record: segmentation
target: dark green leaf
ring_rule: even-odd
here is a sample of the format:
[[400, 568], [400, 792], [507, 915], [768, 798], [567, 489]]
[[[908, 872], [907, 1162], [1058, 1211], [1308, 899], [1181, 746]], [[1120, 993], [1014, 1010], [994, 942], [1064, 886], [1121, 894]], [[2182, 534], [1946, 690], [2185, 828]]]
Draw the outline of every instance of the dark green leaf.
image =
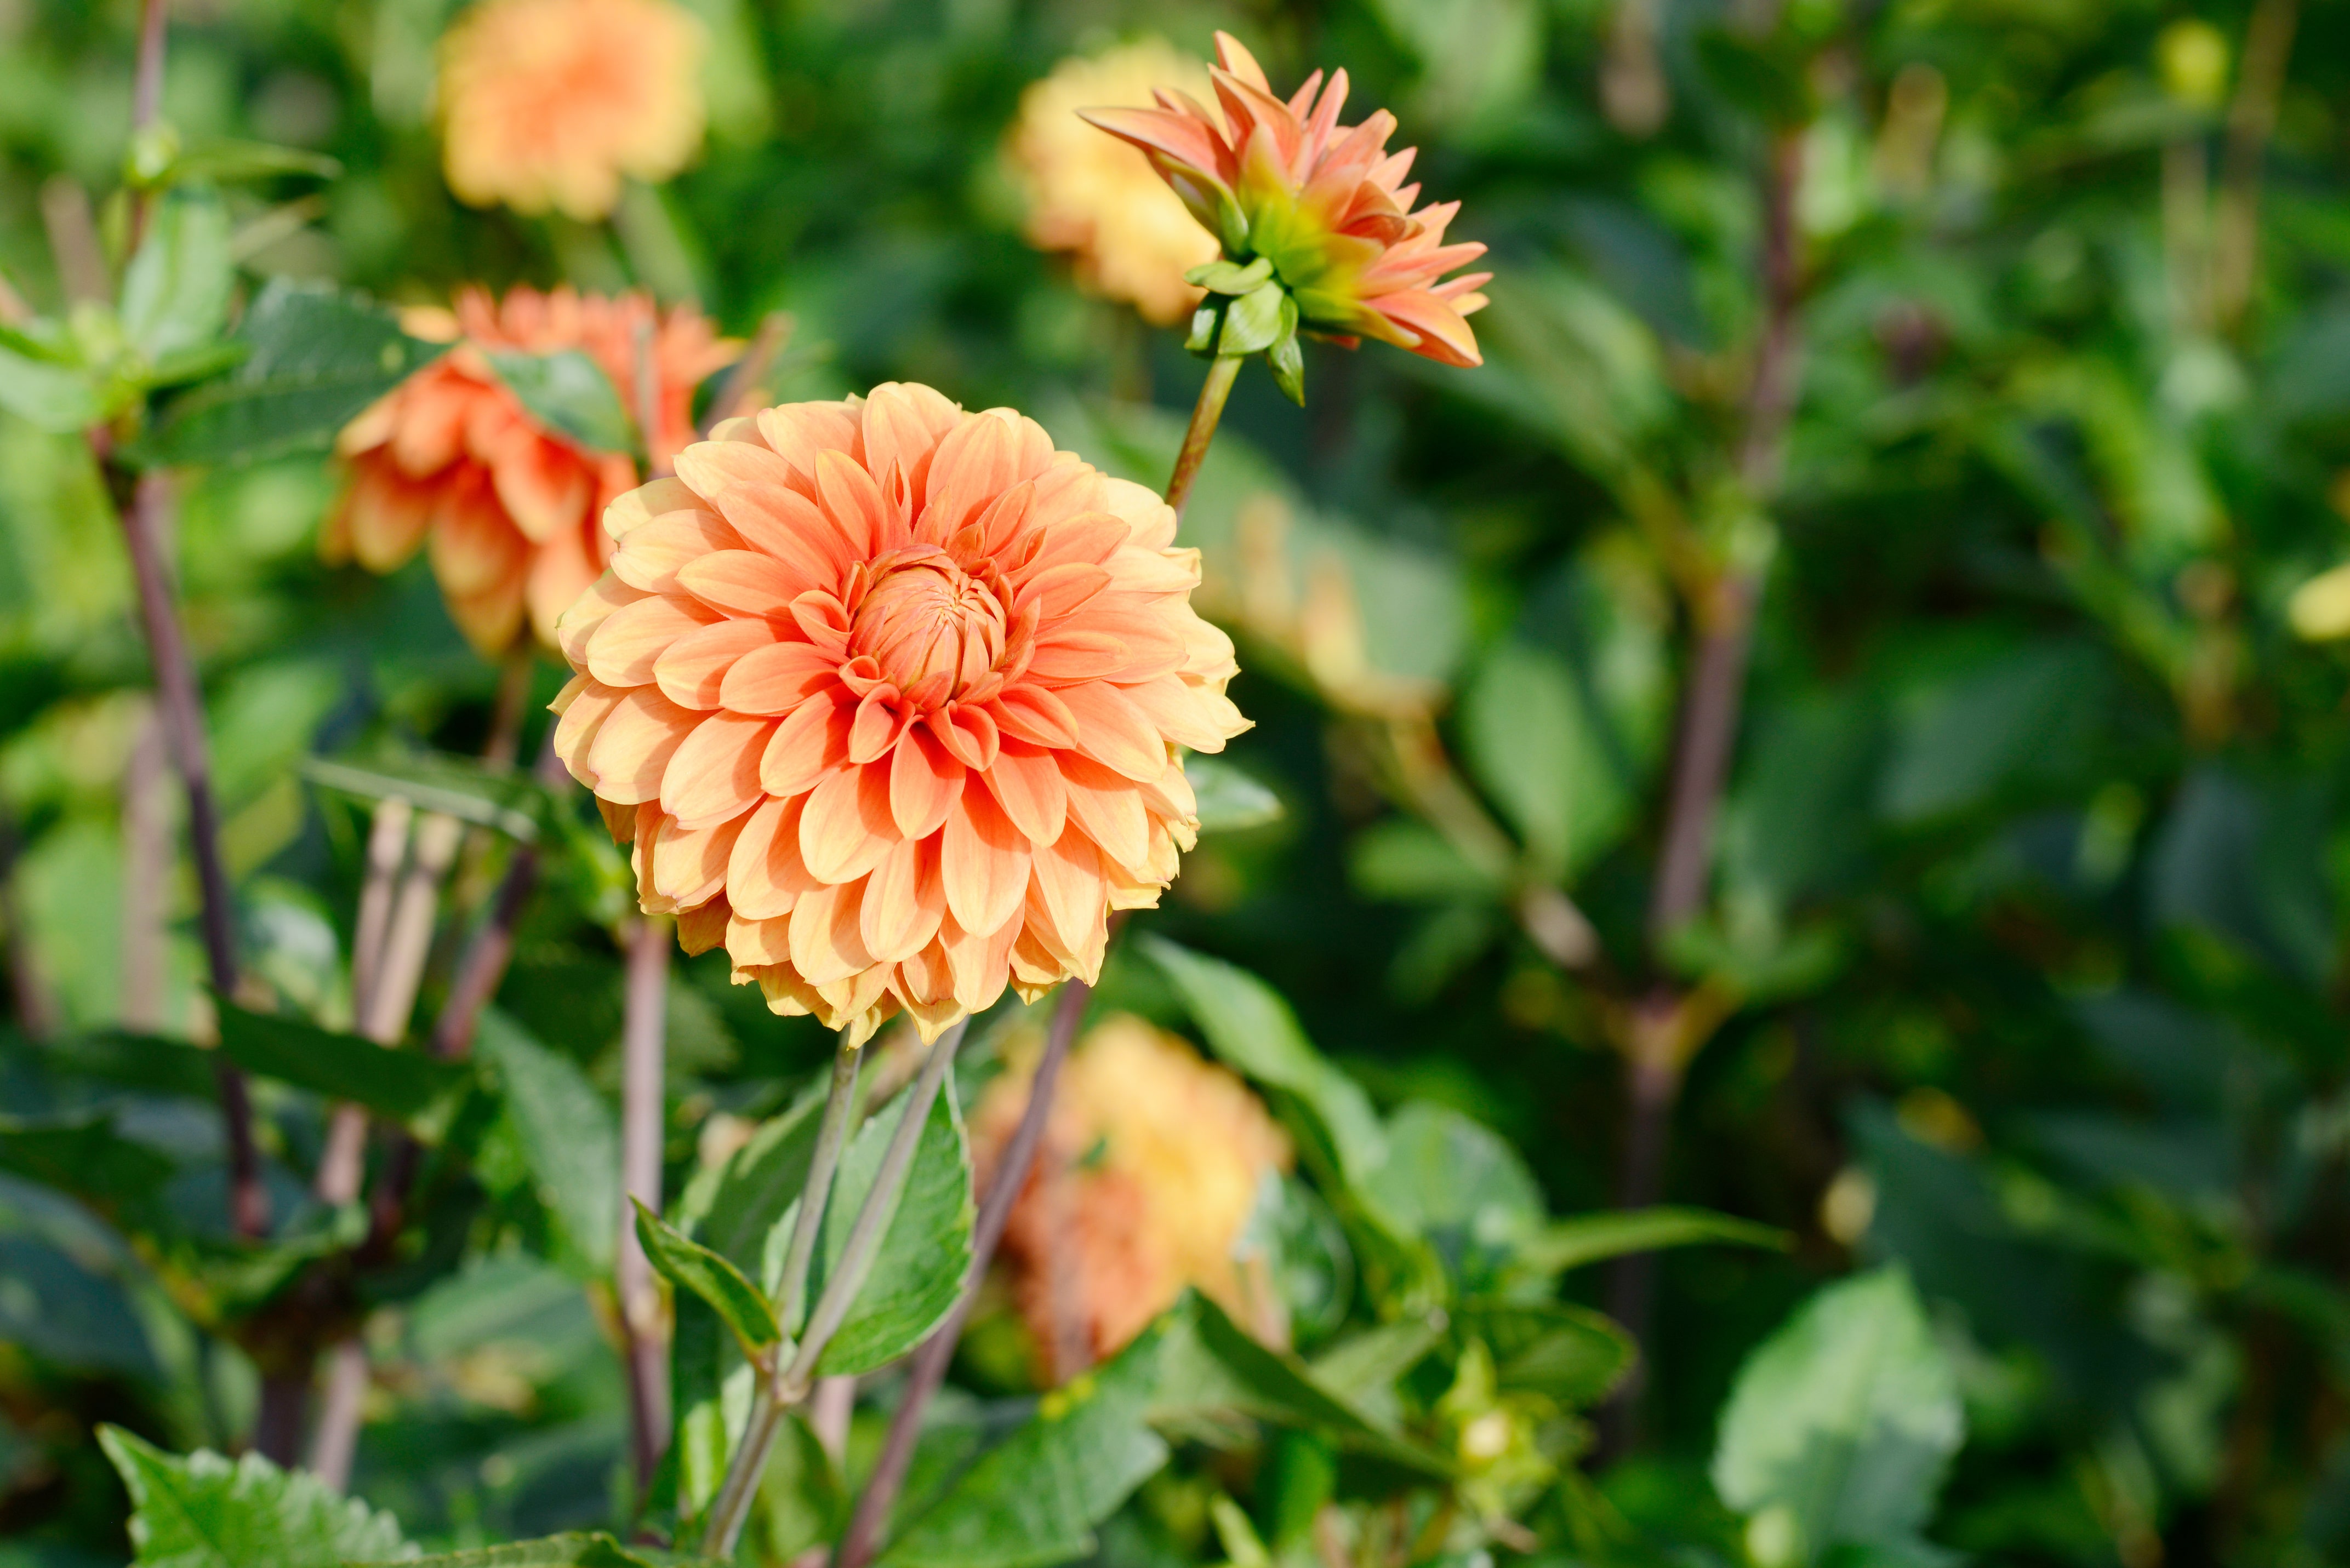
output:
[[1164, 1319], [1105, 1366], [1044, 1397], [1033, 1418], [969, 1468], [936, 1502], [898, 1528], [879, 1561], [879, 1568], [1038, 1568], [1087, 1556], [1097, 1549], [1094, 1528], [1167, 1460], [1169, 1449], [1143, 1423], [1164, 1331]]
[[1964, 1414], [1954, 1375], [1905, 1271], [1890, 1266], [1825, 1287], [1748, 1358], [1740, 1373], [1721, 1418], [1711, 1474], [1723, 1502], [1750, 1516], [1778, 1509], [1791, 1513], [1795, 1550], [1787, 1560], [1815, 1563], [1845, 1543], [1898, 1545], [1913, 1540], [1930, 1518], [1948, 1465], [1963, 1439]]
[[542, 356], [518, 351], [491, 351], [486, 356], [495, 372], [535, 419], [549, 430], [596, 452], [628, 452], [636, 446], [636, 431], [619, 391], [595, 358], [578, 349], [565, 349]]
[[771, 1265], [780, 1274], [782, 1242], [770, 1249], [770, 1240], [805, 1186], [820, 1124], [823, 1095], [807, 1095], [788, 1110], [764, 1122], [708, 1183], [695, 1182], [680, 1199], [679, 1224], [691, 1230], [700, 1241], [753, 1277], [764, 1277]]
[[175, 1170], [172, 1161], [150, 1147], [119, 1137], [111, 1111], [99, 1110], [47, 1117], [23, 1117], [0, 1114], [0, 1168], [106, 1205], [135, 1202], [152, 1194]]
[[784, 1336], [767, 1296], [727, 1260], [681, 1233], [635, 1199], [637, 1234], [650, 1262], [666, 1279], [708, 1302], [736, 1336], [746, 1355], [754, 1357], [775, 1346]]
[[610, 1534], [601, 1532], [573, 1532], [538, 1539], [463, 1551], [371, 1563], [352, 1560], [346, 1568], [390, 1568], [394, 1561], [402, 1568], [650, 1568], [671, 1560], [666, 1553], [644, 1553], [620, 1545]]
[[113, 1030], [103, 1030], [47, 1042], [43, 1050], [59, 1072], [167, 1094], [207, 1097], [217, 1090], [216, 1058], [212, 1052], [182, 1041]]
[[224, 330], [234, 281], [227, 211], [217, 193], [202, 188], [181, 187], [166, 192], [153, 206], [144, 239], [124, 272], [120, 316], [123, 333], [150, 363], [209, 344]]
[[1556, 655], [1513, 639], [1505, 642], [1487, 660], [1464, 701], [1463, 725], [1469, 761], [1480, 782], [1520, 835], [1537, 873], [1548, 879], [1570, 877], [1612, 843], [1628, 824], [1632, 801], [1568, 668]]
[[472, 1077], [463, 1064], [438, 1060], [417, 1050], [387, 1047], [359, 1036], [329, 1031], [298, 1019], [262, 1014], [223, 1001], [218, 1005], [221, 1049], [245, 1070], [338, 1099], [349, 1100], [379, 1114], [404, 1122], [419, 1119]]
[[265, 286], [246, 312], [234, 340], [249, 345], [250, 354], [234, 374], [170, 400], [137, 453], [143, 462], [164, 464], [249, 462], [305, 449], [325, 450], [343, 426], [442, 349], [405, 335], [394, 313], [366, 299], [323, 286], [276, 278]]
[[396, 1521], [355, 1499], [345, 1499], [307, 1471], [284, 1471], [253, 1453], [234, 1461], [216, 1453], [200, 1452], [182, 1458], [167, 1453], [117, 1428], [106, 1425], [99, 1429], [99, 1442], [123, 1480], [134, 1506], [130, 1530], [140, 1568], [329, 1568], [347, 1561], [388, 1559], [401, 1555], [406, 1545]]
[[1231, 763], [1217, 757], [1195, 755], [1185, 758], [1182, 770], [1196, 796], [1201, 832], [1231, 831], [1261, 826], [1281, 818], [1284, 809], [1279, 796]]
[[[969, 1268], [973, 1206], [969, 1153], [951, 1068], [948, 1080], [932, 1103], [909, 1175], [870, 1276], [817, 1365], [823, 1376], [858, 1374], [877, 1369], [913, 1348], [951, 1310], [962, 1291]], [[904, 1113], [904, 1096], [862, 1127], [842, 1157], [817, 1254], [824, 1275], [837, 1268], [857, 1213], [874, 1181], [885, 1147]], [[811, 1300], [821, 1287], [820, 1280], [811, 1279]]]
[[1482, 1340], [1492, 1354], [1500, 1386], [1540, 1393], [1568, 1407], [1587, 1407], [1606, 1398], [1629, 1372], [1637, 1356], [1637, 1348], [1620, 1326], [1598, 1313], [1569, 1304], [1484, 1300], [1463, 1303], [1454, 1315], [1454, 1330], [1463, 1339]]
[[1792, 1241], [1784, 1231], [1700, 1209], [1659, 1207], [1642, 1210], [1597, 1212], [1553, 1222], [1518, 1248], [1517, 1260], [1523, 1268], [1550, 1275], [1624, 1254], [1699, 1244], [1721, 1244], [1785, 1250]]
[[546, 787], [527, 774], [474, 760], [436, 753], [376, 757], [357, 760], [309, 757], [300, 763], [303, 774], [320, 785], [366, 799], [400, 798], [419, 809], [493, 828], [524, 843], [534, 843], [553, 812]]
[[495, 1076], [503, 1095], [504, 1110], [541, 1202], [558, 1221], [577, 1265], [598, 1276], [609, 1271], [615, 1249], [619, 1212], [619, 1136], [612, 1110], [574, 1062], [539, 1044], [505, 1014], [492, 1007], [481, 1014], [475, 1051]]

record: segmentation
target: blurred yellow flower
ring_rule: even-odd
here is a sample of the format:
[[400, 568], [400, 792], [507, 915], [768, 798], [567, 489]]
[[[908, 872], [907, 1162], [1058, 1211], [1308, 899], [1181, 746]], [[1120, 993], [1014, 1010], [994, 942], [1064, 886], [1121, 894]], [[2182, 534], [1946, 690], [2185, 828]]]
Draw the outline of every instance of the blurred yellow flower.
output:
[[1152, 37], [1097, 56], [1069, 58], [1027, 89], [1007, 140], [1007, 154], [1026, 194], [1026, 237], [1041, 249], [1072, 252], [1080, 283], [1096, 294], [1133, 303], [1147, 319], [1164, 327], [1185, 319], [1201, 295], [1183, 278], [1187, 270], [1216, 259], [1218, 245], [1138, 150], [1103, 135], [1078, 118], [1078, 109], [1104, 106], [1148, 107], [1161, 88], [1205, 97], [1209, 90], [1208, 74], [1199, 61]]
[[442, 41], [440, 100], [447, 181], [459, 198], [478, 207], [502, 203], [531, 215], [553, 209], [583, 222], [602, 219], [617, 205], [624, 175], [656, 182], [675, 174], [695, 152], [702, 135], [705, 111], [698, 77], [707, 36], [700, 20], [670, 0], [482, 0], [461, 16]]
[[[1289, 1168], [1293, 1152], [1286, 1136], [1237, 1075], [1203, 1061], [1186, 1041], [1120, 1013], [1097, 1023], [1065, 1063], [1035, 1167], [1010, 1220], [1003, 1242], [1021, 1310], [1055, 1381], [1116, 1352], [1191, 1285], [1215, 1300], [1261, 1339], [1285, 1339], [1283, 1311], [1265, 1270], [1245, 1269], [1234, 1254], [1265, 1176]], [[975, 1149], [983, 1186], [1025, 1108], [1039, 1050], [1032, 1038], [985, 1093], [972, 1120]]]
[[2295, 632], [2307, 640], [2329, 640], [2350, 637], [2350, 565], [2344, 565], [2324, 573], [2303, 584], [2293, 596], [2288, 606], [2289, 619]]

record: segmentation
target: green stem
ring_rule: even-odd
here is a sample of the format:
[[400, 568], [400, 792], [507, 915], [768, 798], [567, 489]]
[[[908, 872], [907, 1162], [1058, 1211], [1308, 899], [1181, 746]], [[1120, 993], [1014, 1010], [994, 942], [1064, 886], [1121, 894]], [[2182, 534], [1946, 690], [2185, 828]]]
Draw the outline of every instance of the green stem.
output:
[[1183, 442], [1165, 493], [1166, 503], [1180, 516], [1197, 471], [1207, 452], [1244, 357], [1221, 354], [1211, 360], [1211, 369], [1199, 394]]
[[832, 1079], [795, 1226], [787, 1249], [777, 1298], [785, 1334], [797, 1334], [805, 1314], [806, 1283], [822, 1218], [842, 1148], [861, 1061], [861, 1049], [843, 1044], [837, 1053]]

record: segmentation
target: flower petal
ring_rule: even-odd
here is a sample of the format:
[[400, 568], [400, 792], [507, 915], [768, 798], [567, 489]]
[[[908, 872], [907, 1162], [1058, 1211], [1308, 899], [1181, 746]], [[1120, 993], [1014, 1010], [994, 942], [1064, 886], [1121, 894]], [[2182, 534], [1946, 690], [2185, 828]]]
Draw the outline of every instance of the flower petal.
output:
[[723, 711], [704, 716], [675, 751], [663, 775], [660, 800], [664, 809], [691, 829], [742, 815], [762, 797], [761, 762], [775, 721]]

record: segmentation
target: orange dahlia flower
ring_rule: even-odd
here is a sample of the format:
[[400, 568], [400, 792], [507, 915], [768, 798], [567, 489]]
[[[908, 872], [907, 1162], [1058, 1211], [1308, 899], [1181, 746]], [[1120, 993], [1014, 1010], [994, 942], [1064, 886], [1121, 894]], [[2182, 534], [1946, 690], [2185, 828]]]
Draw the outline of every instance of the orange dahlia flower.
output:
[[[1122, 1013], [1098, 1023], [1067, 1058], [1057, 1083], [1039, 1157], [1009, 1219], [1003, 1244], [1019, 1308], [1055, 1382], [1117, 1352], [1190, 1287], [1199, 1288], [1263, 1340], [1286, 1339], [1281, 1306], [1269, 1276], [1251, 1273], [1234, 1253], [1265, 1179], [1292, 1166], [1291, 1142], [1241, 1078], [1205, 1061], [1183, 1040]], [[972, 1116], [974, 1155], [983, 1186], [1026, 1107], [1039, 1050], [1034, 1038], [1014, 1047], [1008, 1070], [990, 1084]]]
[[1157, 88], [1207, 91], [1205, 68], [1160, 40], [1149, 39], [1089, 58], [1069, 58], [1026, 89], [1006, 149], [1027, 197], [1026, 237], [1040, 249], [1072, 252], [1079, 282], [1098, 295], [1131, 302], [1147, 319], [1164, 327], [1184, 319], [1201, 298], [1201, 291], [1185, 280], [1186, 272], [1217, 258], [1217, 243], [1136, 150], [1098, 135], [1078, 118], [1078, 110], [1094, 104], [1145, 104]]
[[439, 94], [446, 179], [459, 198], [477, 207], [502, 203], [532, 215], [552, 209], [588, 223], [607, 216], [619, 201], [623, 175], [651, 182], [665, 180], [683, 167], [702, 140], [705, 113], [698, 78], [706, 35], [700, 19], [669, 0], [480, 0], [442, 40]]
[[1225, 256], [1237, 264], [1266, 258], [1307, 328], [1340, 337], [1374, 337], [1448, 364], [1471, 367], [1482, 362], [1466, 317], [1488, 303], [1479, 290], [1490, 273], [1438, 280], [1484, 253], [1483, 244], [1443, 244], [1457, 202], [1411, 209], [1420, 187], [1404, 183], [1417, 150], [1385, 151], [1398, 122], [1383, 109], [1352, 128], [1337, 123], [1348, 87], [1343, 68], [1324, 87], [1318, 71], [1286, 103], [1274, 96], [1257, 62], [1234, 38], [1216, 34], [1220, 67], [1210, 71], [1221, 113], [1180, 92], [1158, 91], [1158, 109], [1093, 109], [1084, 118], [1141, 150], [1202, 224], [1222, 237]]
[[659, 311], [647, 295], [583, 296], [563, 286], [548, 294], [516, 287], [499, 303], [479, 288], [460, 294], [454, 313], [411, 312], [411, 330], [457, 344], [345, 427], [337, 443], [351, 477], [321, 539], [328, 561], [352, 559], [379, 573], [396, 569], [425, 541], [452, 617], [476, 649], [493, 657], [514, 646], [527, 621], [545, 642], [555, 644], [556, 618], [596, 580], [611, 551], [595, 523], [602, 508], [638, 482], [631, 456], [586, 449], [539, 424], [495, 376], [484, 351], [581, 349], [596, 359], [625, 398], [636, 388], [639, 329], [652, 327], [660, 428], [648, 435], [653, 461], [662, 464], [692, 439], [691, 400], [698, 382], [728, 362], [735, 352], [691, 306]]
[[632, 836], [642, 908], [675, 913], [689, 952], [724, 944], [739, 983], [756, 980], [776, 1012], [811, 1012], [858, 1041], [903, 1007], [927, 1037], [1013, 987], [1030, 998], [1066, 977], [1097, 975], [1108, 909], [1153, 906], [1196, 834], [1195, 805], [1176, 748], [1214, 751], [1247, 725], [1222, 692], [1235, 669], [1232, 641], [1191, 610], [1197, 552], [1173, 548], [1175, 514], [1143, 487], [1098, 473], [1012, 410], [968, 413], [927, 387], [889, 384], [862, 400], [785, 405], [726, 423], [677, 456], [675, 474], [623, 495], [604, 514], [617, 545], [610, 569], [561, 621], [561, 648], [578, 673], [558, 699], [557, 753], [601, 801], [617, 835]]

